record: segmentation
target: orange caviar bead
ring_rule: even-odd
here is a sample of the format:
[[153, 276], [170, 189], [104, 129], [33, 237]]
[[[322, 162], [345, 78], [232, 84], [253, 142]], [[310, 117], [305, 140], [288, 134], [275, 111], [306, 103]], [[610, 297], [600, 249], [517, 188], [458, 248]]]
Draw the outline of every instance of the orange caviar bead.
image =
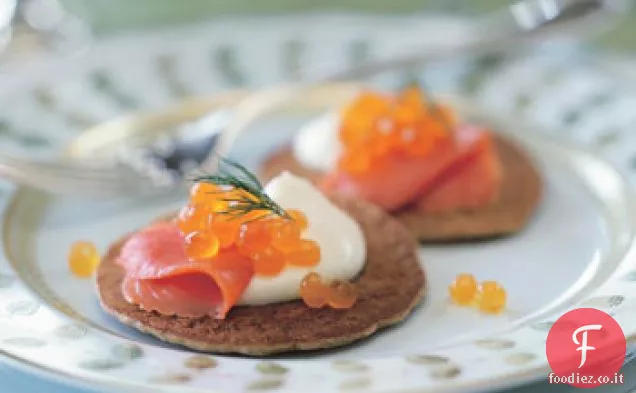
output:
[[94, 244], [87, 241], [77, 241], [71, 245], [68, 256], [68, 262], [71, 273], [78, 277], [85, 278], [91, 277], [99, 265], [100, 261], [100, 256]]
[[302, 239], [297, 241], [296, 246], [285, 255], [286, 262], [291, 265], [302, 267], [311, 267], [315, 266], [320, 262], [321, 254], [320, 246], [315, 241], [311, 240]]
[[505, 308], [506, 302], [506, 291], [501, 285], [494, 281], [483, 281], [479, 288], [479, 294], [477, 300], [477, 305], [480, 311], [491, 314], [496, 314], [500, 312]]
[[335, 309], [349, 309], [354, 305], [358, 297], [356, 285], [345, 281], [337, 280], [330, 284], [328, 302], [329, 306]]
[[411, 126], [421, 117], [421, 113], [407, 106], [397, 105], [392, 110], [390, 115], [393, 120], [397, 126], [405, 127], [406, 126]]
[[218, 253], [220, 245], [220, 241], [215, 235], [208, 232], [190, 232], [185, 238], [185, 247], [186, 255], [191, 259], [199, 260], [200, 259], [207, 259], [215, 257]]
[[380, 134], [379, 132], [375, 131], [373, 136], [364, 148], [367, 153], [369, 162], [369, 166], [373, 165], [373, 161], [380, 157], [384, 156], [392, 149], [393, 145], [394, 133], [386, 134]]
[[272, 247], [267, 247], [263, 249], [255, 252], [250, 255], [250, 259], [252, 260], [255, 274], [265, 276], [276, 276], [285, 268], [285, 259], [283, 253]]
[[254, 252], [260, 251], [267, 247], [272, 243], [273, 237], [271, 230], [271, 223], [266, 220], [260, 220], [242, 224], [240, 228], [239, 236], [236, 242], [240, 252], [248, 256]]
[[361, 94], [343, 111], [341, 119], [341, 128], [339, 134], [341, 141], [346, 145], [355, 144], [364, 138], [373, 128], [377, 114], [388, 112], [391, 102], [386, 96], [373, 92], [366, 92]]
[[417, 111], [422, 111], [426, 106], [426, 100], [424, 95], [422, 91], [419, 87], [415, 86], [411, 86], [402, 90], [398, 98], [400, 104], [412, 110]]
[[190, 192], [190, 198], [192, 203], [199, 204], [204, 204], [213, 202], [217, 200], [223, 191], [220, 187], [214, 184], [205, 182], [197, 182], [191, 187]]
[[272, 238], [273, 244], [279, 251], [287, 252], [292, 250], [297, 247], [301, 235], [301, 231], [294, 221], [288, 220], [281, 220], [281, 222], [274, 225], [272, 229], [273, 239]]
[[456, 277], [454, 282], [449, 286], [449, 291], [451, 299], [453, 302], [459, 305], [468, 305], [472, 303], [475, 298], [477, 294], [477, 282], [473, 275], [467, 274], [461, 274]]
[[307, 218], [303, 212], [299, 210], [293, 209], [289, 209], [291, 210], [287, 210], [287, 214], [291, 217], [296, 226], [298, 227], [301, 232], [307, 229], [308, 225], [308, 221]]
[[177, 225], [184, 235], [195, 231], [207, 231], [210, 213], [210, 209], [206, 205], [200, 204], [190, 204], [183, 207], [180, 212], [177, 219]]
[[223, 248], [227, 248], [233, 245], [238, 238], [240, 227], [240, 222], [236, 220], [231, 220], [224, 218], [225, 217], [219, 214], [210, 216], [209, 230], [219, 239], [220, 247]]
[[372, 91], [366, 91], [359, 95], [357, 99], [353, 103], [350, 108], [357, 113], [377, 113], [381, 111], [385, 110], [390, 106], [391, 102], [389, 97], [385, 95], [378, 92]]
[[321, 277], [318, 273], [313, 272], [306, 274], [301, 282], [300, 289], [300, 295], [306, 305], [311, 308], [323, 308], [327, 303], [327, 301], [330, 291], [329, 287], [323, 284]]

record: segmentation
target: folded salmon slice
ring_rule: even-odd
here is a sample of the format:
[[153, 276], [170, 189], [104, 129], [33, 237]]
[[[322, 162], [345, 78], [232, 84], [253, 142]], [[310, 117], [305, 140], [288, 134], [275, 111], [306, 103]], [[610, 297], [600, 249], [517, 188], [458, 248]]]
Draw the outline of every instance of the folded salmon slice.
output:
[[[446, 192], [455, 192], [455, 188], [449, 187], [450, 191], [441, 192], [441, 196], [432, 193], [435, 188], [455, 175], [459, 174], [472, 163], [477, 161], [473, 160], [480, 154], [493, 155], [497, 153], [493, 150], [484, 148], [490, 139], [490, 134], [479, 128], [470, 126], [462, 126], [457, 129], [454, 135], [454, 139], [439, 145], [428, 155], [423, 157], [401, 156], [392, 157], [387, 163], [367, 173], [353, 175], [337, 170], [326, 175], [321, 184], [322, 189], [328, 192], [335, 191], [364, 199], [373, 203], [389, 211], [397, 210], [420, 199], [428, 194], [434, 196], [434, 201], [447, 198]], [[433, 211], [438, 206], [440, 202], [431, 202]], [[467, 199], [473, 200], [473, 195], [466, 195]], [[471, 176], [476, 176], [481, 174], [472, 172]], [[494, 183], [487, 187], [498, 187]]]
[[491, 204], [498, 200], [500, 192], [502, 177], [501, 163], [497, 153], [495, 144], [489, 134], [483, 133], [476, 143], [476, 154], [472, 155], [466, 163], [448, 171], [437, 180], [435, 186], [417, 202], [418, 210], [430, 213], [446, 212], [461, 209], [477, 208]]
[[225, 250], [215, 257], [207, 260], [189, 261], [185, 252], [183, 237], [177, 226], [172, 223], [159, 223], [142, 230], [130, 236], [122, 247], [118, 262], [127, 271], [122, 288], [126, 300], [148, 311], [156, 311], [162, 314], [189, 317], [197, 317], [207, 315], [220, 319], [224, 318], [232, 307], [239, 299], [249, 284], [253, 275], [253, 270], [251, 262], [235, 250]]

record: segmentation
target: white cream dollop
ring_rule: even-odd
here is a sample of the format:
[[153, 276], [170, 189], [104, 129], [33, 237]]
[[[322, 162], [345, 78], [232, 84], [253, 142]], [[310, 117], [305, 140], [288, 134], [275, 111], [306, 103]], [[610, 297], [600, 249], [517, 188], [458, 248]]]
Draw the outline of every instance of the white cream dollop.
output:
[[331, 112], [315, 119], [306, 124], [296, 133], [292, 142], [292, 151], [295, 159], [307, 167], [317, 170], [324, 171], [328, 171], [335, 167], [338, 158], [341, 153], [342, 147], [338, 133], [339, 133], [340, 115], [336, 112]]
[[366, 258], [366, 245], [364, 236], [358, 223], [345, 212], [335, 205], [308, 181], [284, 171], [283, 173], [269, 182], [265, 188], [266, 193], [284, 209], [297, 209], [303, 212], [308, 220], [308, 228], [303, 234], [303, 238], [316, 241], [321, 248], [321, 259], [317, 266], [310, 268], [303, 268], [288, 266], [278, 275], [272, 277], [254, 276], [240, 300], [238, 304], [249, 305], [258, 305], [298, 299], [300, 284], [306, 274], [313, 271], [319, 273], [324, 279], [331, 280], [335, 279], [350, 280], [357, 276], [364, 266]]

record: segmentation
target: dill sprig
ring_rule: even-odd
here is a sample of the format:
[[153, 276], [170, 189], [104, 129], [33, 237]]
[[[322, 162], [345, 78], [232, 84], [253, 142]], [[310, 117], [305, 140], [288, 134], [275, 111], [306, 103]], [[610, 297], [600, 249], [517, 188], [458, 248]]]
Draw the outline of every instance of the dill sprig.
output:
[[[244, 192], [240, 193], [234, 193], [232, 197], [218, 199], [227, 202], [227, 210], [218, 211], [215, 213], [229, 216], [233, 219], [237, 219], [253, 212], [262, 211], [262, 215], [248, 221], [258, 220], [275, 215], [288, 219], [292, 219], [286, 211], [265, 193], [264, 188], [259, 179], [242, 165], [226, 158], [219, 157], [219, 168], [216, 174], [196, 176], [193, 180], [195, 182], [205, 182], [220, 186], [228, 186]], [[223, 190], [215, 193], [224, 194]]]

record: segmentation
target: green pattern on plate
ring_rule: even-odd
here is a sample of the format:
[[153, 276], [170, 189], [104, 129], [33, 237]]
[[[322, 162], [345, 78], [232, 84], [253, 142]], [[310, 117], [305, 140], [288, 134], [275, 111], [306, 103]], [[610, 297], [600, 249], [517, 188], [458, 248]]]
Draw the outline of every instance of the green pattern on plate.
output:
[[35, 314], [38, 310], [40, 306], [38, 302], [27, 300], [20, 301], [15, 301], [6, 305], [5, 309], [10, 315], [17, 316], [29, 316]]
[[215, 359], [209, 356], [203, 355], [195, 355], [185, 359], [184, 366], [191, 369], [201, 370], [213, 368], [217, 367], [218, 363]]
[[11, 129], [9, 124], [7, 121], [1, 120], [0, 121], [0, 135], [5, 135], [10, 134]]
[[613, 128], [600, 133], [596, 140], [597, 146], [602, 148], [607, 147], [617, 142], [620, 138], [620, 133], [617, 129]]
[[537, 355], [530, 353], [516, 353], [507, 356], [504, 358], [504, 362], [515, 366], [521, 366], [531, 362], [537, 359]]
[[132, 344], [127, 343], [123, 344], [119, 344], [115, 345], [112, 349], [112, 353], [115, 358], [127, 361], [132, 360], [140, 359], [144, 356], [144, 352], [142, 348], [136, 344]]
[[69, 324], [63, 325], [58, 327], [54, 329], [53, 334], [60, 338], [74, 340], [79, 339], [85, 336], [88, 331], [86, 327], [82, 325], [78, 324]]
[[434, 355], [410, 355], [406, 357], [406, 361], [413, 364], [427, 365], [431, 365], [431, 366], [448, 364], [451, 361], [447, 357]]
[[240, 69], [237, 58], [236, 51], [230, 46], [224, 45], [218, 47], [213, 54], [213, 65], [222, 75], [230, 87], [237, 87], [244, 86], [247, 82], [246, 78]]
[[366, 40], [356, 40], [349, 45], [348, 50], [349, 54], [350, 62], [352, 66], [356, 66], [362, 64], [367, 61], [370, 57], [370, 43]]
[[256, 365], [256, 369], [261, 373], [271, 375], [282, 375], [288, 372], [287, 368], [279, 364], [272, 362], [261, 362]]
[[585, 307], [589, 307], [603, 309], [612, 309], [620, 306], [624, 301], [626, 297], [618, 295], [614, 295], [612, 296], [600, 296], [591, 298], [583, 302], [581, 306]]
[[606, 105], [612, 102], [616, 97], [615, 92], [606, 91], [602, 91], [604, 92], [599, 92], [594, 94], [590, 99], [588, 104], [591, 108], [595, 108], [601, 106]]
[[554, 324], [554, 321], [541, 321], [543, 322], [538, 322], [531, 325], [531, 328], [537, 330], [546, 332], [550, 330]]
[[80, 128], [84, 128], [96, 123], [96, 121], [87, 114], [74, 110], [68, 113], [62, 113], [62, 111], [57, 100], [54, 95], [51, 87], [42, 85], [35, 88], [32, 93], [36, 101], [42, 108], [50, 112], [62, 115], [67, 123], [73, 127]]
[[455, 378], [461, 374], [460, 368], [456, 366], [449, 365], [447, 366], [437, 367], [433, 368], [430, 374], [433, 379], [451, 379]]
[[16, 347], [25, 348], [39, 348], [44, 346], [47, 344], [44, 340], [36, 338], [30, 337], [15, 337], [9, 338], [2, 340], [3, 343]]
[[127, 110], [138, 108], [138, 103], [135, 98], [120, 91], [118, 87], [115, 84], [111, 75], [106, 70], [95, 70], [90, 76], [91, 83], [94, 89], [100, 92], [108, 97], [118, 104], [122, 109]]
[[510, 340], [500, 339], [483, 339], [475, 341], [475, 345], [478, 347], [490, 350], [503, 350], [512, 348], [515, 346], [515, 342]]
[[173, 97], [179, 98], [191, 95], [191, 92], [179, 78], [178, 71], [177, 57], [173, 54], [163, 54], [156, 58], [157, 67], [159, 75], [166, 87]]
[[78, 363], [78, 367], [82, 369], [93, 371], [106, 371], [120, 368], [124, 366], [124, 362], [118, 360], [112, 359], [88, 359], [90, 360], [85, 360]]
[[372, 380], [366, 376], [361, 378], [351, 379], [343, 381], [339, 386], [339, 389], [343, 391], [348, 391], [361, 389], [365, 389], [369, 388], [372, 384]]
[[461, 84], [463, 92], [470, 95], [475, 94], [485, 82], [488, 76], [494, 71], [504, 62], [505, 58], [503, 55], [495, 54], [490, 55], [485, 55], [480, 57], [474, 61], [471, 71], [465, 76]]
[[571, 126], [578, 122], [581, 118], [582, 118], [583, 114], [582, 110], [578, 109], [574, 109], [565, 113], [563, 117], [562, 121], [565, 126]]
[[301, 62], [305, 49], [305, 43], [299, 40], [290, 40], [285, 43], [283, 47], [283, 71], [289, 80], [298, 80], [301, 76], [301, 69], [302, 65]]
[[524, 110], [531, 105], [533, 101], [531, 95], [528, 93], [521, 93], [519, 94], [518, 94], [515, 100], [515, 107], [517, 111], [521, 111]]
[[258, 391], [269, 390], [273, 390], [278, 389], [282, 387], [284, 383], [281, 379], [262, 379], [250, 383], [247, 387], [247, 390]]
[[334, 360], [332, 363], [332, 367], [336, 370], [342, 372], [362, 372], [368, 370], [368, 366], [366, 364], [356, 361], [343, 359], [341, 360]]
[[52, 110], [57, 107], [56, 100], [53, 95], [51, 88], [47, 86], [40, 86], [35, 88], [33, 92], [33, 96], [38, 103], [40, 105], [44, 108], [48, 110]]

